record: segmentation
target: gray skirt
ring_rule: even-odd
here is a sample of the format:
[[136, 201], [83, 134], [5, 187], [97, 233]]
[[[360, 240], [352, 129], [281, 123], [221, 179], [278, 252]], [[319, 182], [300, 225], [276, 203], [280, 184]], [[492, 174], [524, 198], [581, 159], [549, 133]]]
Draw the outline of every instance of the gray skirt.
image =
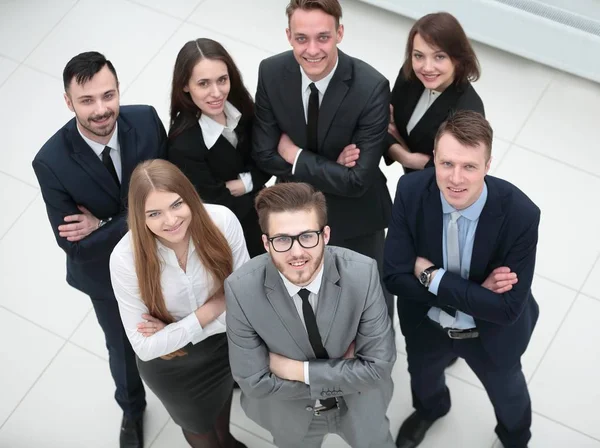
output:
[[225, 333], [210, 336], [196, 345], [188, 344], [185, 348], [187, 355], [167, 360], [158, 358], [145, 362], [137, 358], [137, 363], [140, 375], [149, 388], [155, 393], [167, 410], [174, 422], [187, 431], [199, 434], [208, 433], [213, 427], [217, 417], [232, 393], [233, 387], [233, 381], [229, 364], [227, 338]]

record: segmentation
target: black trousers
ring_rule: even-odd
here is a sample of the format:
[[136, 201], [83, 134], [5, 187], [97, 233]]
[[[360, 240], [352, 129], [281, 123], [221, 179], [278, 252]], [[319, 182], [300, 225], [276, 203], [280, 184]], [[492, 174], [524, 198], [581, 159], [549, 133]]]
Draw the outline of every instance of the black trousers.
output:
[[336, 238], [334, 230], [331, 233], [329, 244], [333, 246], [337, 246], [349, 249], [376, 260], [378, 266], [380, 279], [381, 284], [388, 309], [389, 316], [393, 319], [394, 309], [394, 296], [388, 292], [383, 282], [383, 259], [385, 239], [385, 230], [382, 229], [373, 233], [353, 238], [346, 239]]
[[110, 296], [101, 298], [91, 298], [97, 319], [104, 333], [109, 356], [109, 363], [112, 376], [116, 386], [115, 399], [122, 409], [125, 416], [131, 419], [137, 419], [141, 416], [146, 406], [144, 387], [138, 372], [135, 354], [125, 333], [122, 323], [116, 299]]
[[427, 317], [416, 330], [405, 337], [413, 403], [414, 407], [423, 419], [434, 420], [449, 412], [451, 405], [450, 393], [445, 384], [444, 370], [452, 359], [458, 356], [462, 357], [481, 381], [492, 403], [497, 421], [495, 431], [505, 448], [525, 448], [531, 436], [530, 430], [532, 415], [530, 397], [520, 361], [512, 365], [497, 366], [484, 349], [479, 338], [459, 340], [451, 339]]

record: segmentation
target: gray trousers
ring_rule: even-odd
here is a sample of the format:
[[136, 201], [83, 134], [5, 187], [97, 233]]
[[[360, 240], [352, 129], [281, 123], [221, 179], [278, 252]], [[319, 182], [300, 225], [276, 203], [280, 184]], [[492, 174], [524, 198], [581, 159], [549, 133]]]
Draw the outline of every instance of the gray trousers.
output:
[[369, 447], [359, 447], [351, 434], [345, 434], [342, 428], [341, 422], [347, 408], [344, 401], [340, 399], [340, 408], [323, 412], [319, 415], [314, 415], [306, 435], [303, 440], [297, 443], [291, 443], [284, 440], [274, 440], [274, 444], [279, 448], [320, 448], [327, 434], [338, 434], [351, 448], [395, 448], [395, 443], [388, 429], [387, 434], [373, 434], [373, 438]]

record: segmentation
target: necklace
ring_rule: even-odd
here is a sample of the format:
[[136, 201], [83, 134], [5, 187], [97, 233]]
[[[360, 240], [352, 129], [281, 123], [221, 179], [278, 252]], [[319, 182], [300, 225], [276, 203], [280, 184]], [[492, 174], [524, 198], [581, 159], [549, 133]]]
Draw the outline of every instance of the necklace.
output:
[[176, 255], [177, 260], [179, 265], [181, 269], [185, 271], [186, 266], [187, 262], [187, 258], [189, 246], [187, 246], [184, 253], [183, 253], [181, 257]]

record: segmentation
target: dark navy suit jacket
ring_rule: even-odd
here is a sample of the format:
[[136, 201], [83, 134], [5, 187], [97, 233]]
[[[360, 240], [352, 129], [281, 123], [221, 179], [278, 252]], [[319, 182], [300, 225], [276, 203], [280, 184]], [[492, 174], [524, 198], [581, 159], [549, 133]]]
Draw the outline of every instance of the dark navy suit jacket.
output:
[[[457, 274], [445, 272], [436, 296], [421, 285], [413, 273], [416, 256], [425, 257], [437, 266], [443, 266], [442, 237], [443, 216], [439, 189], [436, 182], [434, 167], [402, 176], [399, 181], [386, 241], [384, 267], [384, 282], [390, 292], [397, 295], [401, 328], [408, 341], [413, 330], [425, 323], [430, 306], [450, 306], [474, 317], [484, 348], [496, 364], [515, 363], [526, 349], [539, 314], [539, 309], [531, 291], [535, 263], [540, 210], [524, 193], [508, 182], [491, 176], [485, 178], [488, 189], [488, 198], [480, 216], [475, 236], [469, 279], [463, 279]], [[507, 266], [518, 275], [518, 282], [509, 292], [497, 294], [481, 286], [490, 273], [499, 266]]]
[[[127, 231], [126, 214], [126, 202], [130, 177], [138, 163], [145, 160], [165, 157], [167, 140], [165, 130], [154, 108], [150, 106], [121, 106], [118, 121], [118, 135], [122, 164], [121, 187], [117, 186], [100, 159], [82, 138], [77, 129], [75, 117], [45, 143], [36, 156], [32, 164], [42, 192], [51, 226], [58, 244], [67, 253], [67, 283], [92, 297], [99, 298], [114, 297], [109, 272], [109, 257], [114, 247]], [[58, 226], [64, 223], [64, 216], [81, 213], [76, 205], [83, 205], [98, 219], [113, 218], [110, 222], [78, 242], [70, 242], [65, 238], [59, 236]]]

